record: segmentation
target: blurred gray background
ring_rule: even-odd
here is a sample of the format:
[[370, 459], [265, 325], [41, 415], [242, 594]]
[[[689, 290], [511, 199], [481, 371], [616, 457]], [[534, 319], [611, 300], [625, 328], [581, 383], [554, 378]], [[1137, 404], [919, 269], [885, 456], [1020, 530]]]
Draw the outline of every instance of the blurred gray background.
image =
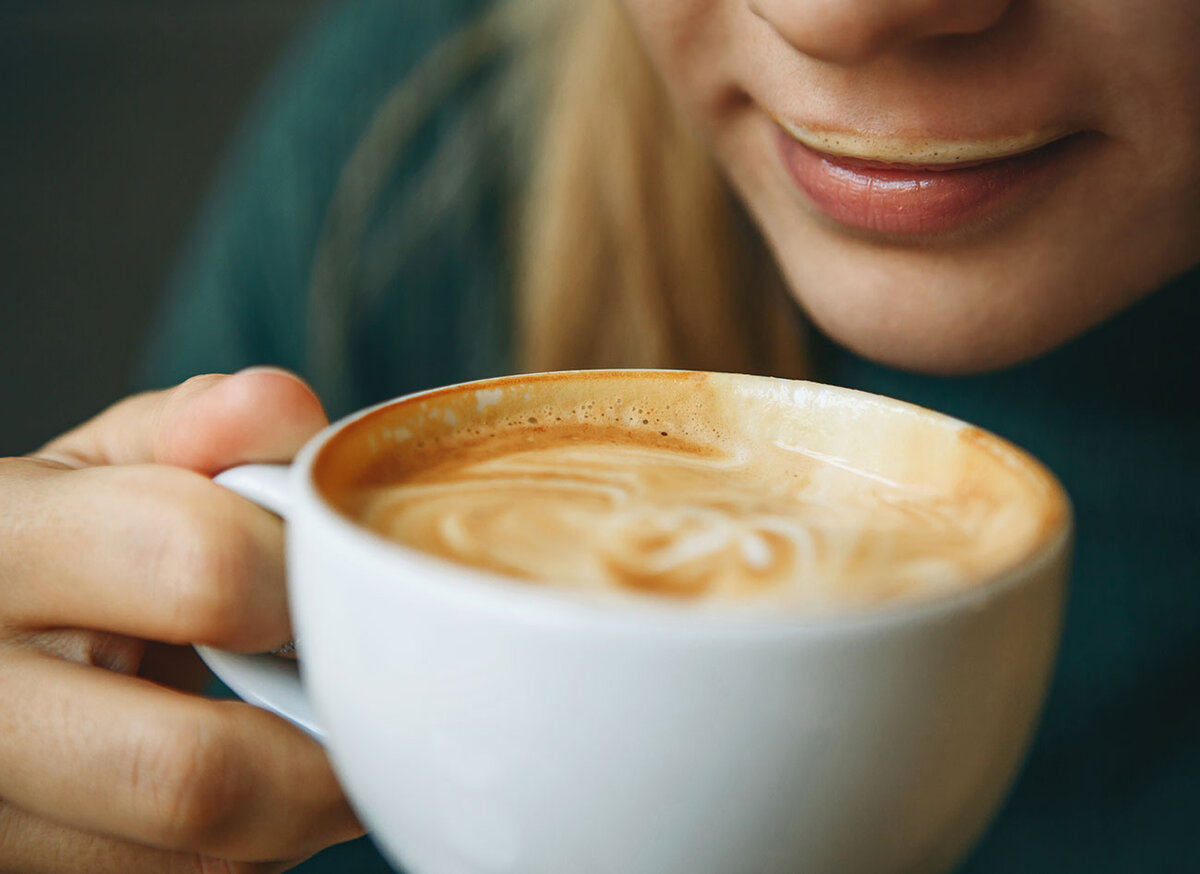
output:
[[26, 452], [127, 392], [144, 332], [168, 269], [244, 108], [291, 34], [311, 14], [319, 0], [0, 0], [0, 456]]

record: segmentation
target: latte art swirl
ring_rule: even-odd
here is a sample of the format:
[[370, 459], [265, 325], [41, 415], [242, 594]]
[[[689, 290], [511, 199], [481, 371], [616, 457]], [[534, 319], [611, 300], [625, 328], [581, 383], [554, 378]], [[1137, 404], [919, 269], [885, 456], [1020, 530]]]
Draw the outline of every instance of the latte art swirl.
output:
[[374, 531], [450, 560], [532, 581], [599, 591], [628, 591], [669, 598], [798, 605], [808, 608], [860, 604], [950, 590], [1001, 562], [1021, 522], [972, 497], [897, 484], [778, 445], [743, 456], [706, 446], [626, 444], [572, 439], [558, 443], [541, 435], [532, 449], [518, 443], [504, 451], [463, 452], [407, 479], [363, 492], [357, 516]]

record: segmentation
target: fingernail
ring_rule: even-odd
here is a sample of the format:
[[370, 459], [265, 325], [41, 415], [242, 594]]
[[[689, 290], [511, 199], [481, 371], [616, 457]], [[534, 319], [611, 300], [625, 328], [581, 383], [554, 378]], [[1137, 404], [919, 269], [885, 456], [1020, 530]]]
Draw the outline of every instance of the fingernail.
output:
[[236, 375], [258, 373], [273, 373], [287, 376], [293, 378], [298, 378], [294, 372], [278, 366], [270, 365], [253, 365], [238, 371]]

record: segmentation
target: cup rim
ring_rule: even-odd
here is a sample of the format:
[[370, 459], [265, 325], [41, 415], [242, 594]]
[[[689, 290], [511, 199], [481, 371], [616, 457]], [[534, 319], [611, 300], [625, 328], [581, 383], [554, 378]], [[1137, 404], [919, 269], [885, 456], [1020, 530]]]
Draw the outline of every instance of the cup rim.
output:
[[293, 497], [313, 512], [319, 524], [349, 544], [349, 548], [383, 572], [363, 575], [361, 580], [385, 598], [395, 597], [396, 588], [380, 581], [408, 569], [421, 572], [405, 575], [405, 585], [437, 590], [435, 596], [460, 601], [472, 608], [519, 612], [529, 620], [619, 625], [622, 629], [764, 635], [861, 630], [932, 620], [961, 611], [979, 610], [1025, 582], [1041, 578], [1042, 572], [1067, 555], [1074, 536], [1075, 514], [1071, 499], [1061, 481], [1041, 461], [1011, 441], [952, 416], [891, 397], [830, 384], [777, 377], [749, 377], [818, 387], [838, 394], [868, 398], [892, 408], [910, 411], [950, 427], [971, 427], [988, 435], [1050, 483], [1061, 506], [1061, 524], [1020, 560], [971, 585], [950, 592], [910, 599], [890, 599], [879, 604], [838, 607], [816, 613], [750, 605], [689, 603], [623, 594], [606, 597], [561, 586], [544, 586], [448, 560], [382, 536], [357, 523], [333, 506], [320, 492], [312, 476], [315, 462], [325, 447], [356, 422], [392, 406], [442, 394], [535, 378], [586, 374], [594, 376], [697, 374], [718, 372], [653, 368], [607, 368], [518, 374], [465, 381], [409, 393], [355, 411], [326, 426], [303, 447], [291, 467]]

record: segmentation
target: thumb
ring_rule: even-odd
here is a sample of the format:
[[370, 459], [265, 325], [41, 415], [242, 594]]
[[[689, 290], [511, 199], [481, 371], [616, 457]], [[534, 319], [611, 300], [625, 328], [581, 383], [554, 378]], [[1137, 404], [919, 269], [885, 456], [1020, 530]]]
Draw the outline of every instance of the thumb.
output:
[[171, 389], [141, 394], [126, 399], [44, 447], [36, 455], [74, 467], [161, 462], [211, 475], [238, 464], [288, 461], [302, 445], [328, 421], [316, 395], [299, 377], [277, 368], [255, 367], [230, 375], [213, 374], [197, 376]]

